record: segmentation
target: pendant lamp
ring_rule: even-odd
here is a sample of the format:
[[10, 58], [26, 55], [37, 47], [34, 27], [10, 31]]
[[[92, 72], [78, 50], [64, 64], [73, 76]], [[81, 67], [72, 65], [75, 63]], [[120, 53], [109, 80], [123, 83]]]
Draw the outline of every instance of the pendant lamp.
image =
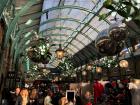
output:
[[59, 44], [59, 48], [55, 51], [56, 55], [56, 56], [58, 59], [62, 59], [64, 56], [65, 51], [62, 49], [61, 44]]

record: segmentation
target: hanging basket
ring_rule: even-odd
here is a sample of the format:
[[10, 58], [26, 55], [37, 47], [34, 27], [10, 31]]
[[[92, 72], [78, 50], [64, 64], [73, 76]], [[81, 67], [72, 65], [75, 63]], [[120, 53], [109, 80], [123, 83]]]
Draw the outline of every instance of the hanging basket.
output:
[[30, 48], [27, 53], [28, 56], [30, 60], [34, 62], [39, 63], [41, 62], [41, 58], [37, 51], [35, 50], [36, 49]]
[[[41, 38], [36, 40], [35, 40], [31, 42], [31, 46], [28, 51], [27, 54], [30, 60], [34, 62], [39, 63], [47, 64], [50, 60], [52, 55], [49, 51], [49, 49], [47, 45], [45, 44], [47, 44], [45, 39]], [[40, 47], [43, 46], [42, 48], [43, 48], [43, 53], [42, 50]]]
[[44, 64], [50, 63], [48, 62], [50, 61], [52, 54], [49, 52], [48, 51], [46, 55], [41, 55], [41, 62]]

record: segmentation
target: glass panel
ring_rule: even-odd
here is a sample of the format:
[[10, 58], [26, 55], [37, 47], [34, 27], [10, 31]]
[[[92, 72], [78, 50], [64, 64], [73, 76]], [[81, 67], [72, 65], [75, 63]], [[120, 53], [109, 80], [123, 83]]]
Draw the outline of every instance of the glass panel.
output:
[[84, 34], [89, 28], [89, 27], [85, 27], [82, 31]]
[[83, 11], [83, 12], [80, 10], [74, 9], [73, 8], [69, 14], [67, 14], [70, 18], [74, 18], [79, 20], [83, 20], [88, 13]]
[[91, 41], [89, 39], [85, 37], [85, 39], [84, 37], [81, 41], [86, 45], [88, 45]]
[[92, 29], [90, 29], [84, 34], [88, 34], [86, 35], [91, 38], [93, 40], [95, 40], [98, 34], [97, 32]]
[[[60, 10], [52, 10], [54, 11], [49, 11], [48, 14], [48, 19], [50, 19], [57, 18], [60, 14]], [[47, 15], [47, 14], [46, 13], [46, 15]]]
[[63, 5], [71, 5], [75, 4], [75, 0], [65, 0], [65, 4]]
[[103, 22], [96, 28], [100, 31], [102, 31], [104, 29], [109, 28], [109, 24]]
[[72, 44], [76, 46], [80, 49], [84, 47], [83, 45], [76, 40], [74, 40], [73, 39]]
[[[74, 41], [77, 41], [77, 45], [75, 44], [74, 45], [75, 45], [80, 49], [84, 48], [84, 45], [83, 45], [84, 43], [82, 43], [80, 41], [78, 41], [78, 39], [77, 40], [73, 40], [72, 43], [75, 43]], [[78, 46], [77, 45], [78, 45]]]
[[90, 9], [94, 6], [93, 2], [90, 0], [65, 0], [65, 5], [74, 5], [84, 7]]
[[45, 24], [46, 25], [46, 29], [49, 28], [54, 27], [56, 25], [54, 24], [56, 23], [53, 22]]
[[[60, 0], [44, 0], [43, 7], [42, 5], [42, 10], [44, 10], [58, 5], [59, 1]], [[41, 22], [42, 22], [46, 21], [47, 17], [46, 13], [45, 15], [44, 13], [41, 17]], [[40, 31], [46, 28], [46, 25], [40, 26], [40, 30], [39, 28]]]
[[65, 31], [67, 30], [64, 30], [60, 31], [68, 36], [74, 32], [70, 30]]
[[44, 0], [43, 6], [42, 10], [45, 10], [49, 8], [57, 6], [59, 2], [59, 0]]
[[75, 23], [77, 22], [66, 21], [64, 25], [64, 27], [69, 27], [75, 29], [76, 29], [76, 26], [77, 28], [79, 24]]
[[69, 44], [68, 48], [72, 49], [75, 53], [78, 52], [78, 48], [77, 50], [74, 46], [70, 45]]
[[99, 19], [96, 15], [95, 19], [94, 17], [90, 23], [90, 25], [92, 25], [94, 27], [98, 27], [100, 25], [101, 21], [99, 21]]
[[92, 10], [92, 8], [96, 5], [93, 4], [91, 0], [81, 0], [81, 2], [77, 2], [76, 4], [82, 7], [87, 8], [90, 10]]
[[80, 34], [76, 37], [78, 40], [79, 40], [85, 45], [91, 41], [84, 36]]
[[74, 55], [74, 52], [69, 49], [67, 50], [68, 54], [73, 55]]

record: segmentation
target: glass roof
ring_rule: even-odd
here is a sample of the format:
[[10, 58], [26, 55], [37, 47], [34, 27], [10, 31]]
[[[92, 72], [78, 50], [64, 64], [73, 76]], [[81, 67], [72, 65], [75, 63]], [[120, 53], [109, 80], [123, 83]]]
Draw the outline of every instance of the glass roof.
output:
[[41, 25], [39, 30], [43, 35], [48, 36], [52, 39], [52, 43], [56, 44], [55, 45], [51, 50], [53, 54], [58, 47], [60, 47], [57, 45], [62, 44], [63, 49], [67, 50], [68, 53], [73, 55], [95, 40], [99, 32], [106, 28], [108, 28], [112, 21], [112, 20], [110, 19], [114, 17], [110, 16], [108, 18], [101, 21], [99, 21], [99, 16], [97, 15], [98, 13], [101, 14], [109, 11], [104, 8], [102, 8], [102, 7], [104, 0], [44, 0], [42, 11], [47, 9], [47, 12], [41, 16], [41, 23], [47, 21], [47, 23], [43, 25]]

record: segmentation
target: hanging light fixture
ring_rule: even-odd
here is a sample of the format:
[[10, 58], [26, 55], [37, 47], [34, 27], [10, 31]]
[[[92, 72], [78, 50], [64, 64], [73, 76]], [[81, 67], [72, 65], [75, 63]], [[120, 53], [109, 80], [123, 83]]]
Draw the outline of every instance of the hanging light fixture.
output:
[[100, 67], [96, 67], [96, 71], [97, 73], [101, 73], [102, 72], [102, 68]]
[[92, 71], [93, 65], [94, 64], [91, 63], [87, 64], [87, 65], [86, 69], [90, 71], [91, 69]]
[[127, 60], [122, 60], [119, 62], [119, 66], [122, 68], [127, 68], [128, 66], [129, 65]]
[[62, 59], [64, 56], [65, 51], [62, 49], [61, 44], [59, 44], [59, 48], [55, 51], [56, 55], [56, 56], [58, 59]]
[[[62, 48], [61, 43], [61, 33], [60, 36], [60, 41], [59, 48], [55, 51], [57, 59], [62, 59], [64, 56], [65, 52]], [[60, 10], [60, 15], [59, 15], [61, 19], [61, 8]], [[60, 22], [60, 28], [61, 26], [61, 20]], [[61, 32], [61, 27], [60, 29], [60, 34]]]

